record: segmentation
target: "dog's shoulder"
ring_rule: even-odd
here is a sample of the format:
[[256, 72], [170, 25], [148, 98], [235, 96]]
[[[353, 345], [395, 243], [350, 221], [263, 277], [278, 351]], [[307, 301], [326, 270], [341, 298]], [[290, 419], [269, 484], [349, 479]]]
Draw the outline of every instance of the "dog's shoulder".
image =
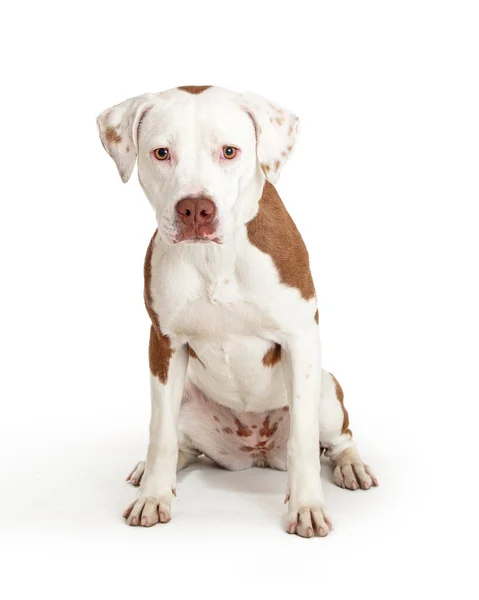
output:
[[275, 187], [266, 180], [259, 204], [258, 211], [254, 218], [246, 224], [247, 236], [250, 243], [264, 253], [270, 255], [278, 272], [281, 283], [298, 289], [303, 299], [308, 300], [315, 296], [315, 290], [310, 268], [308, 251], [300, 233], [282, 201]]

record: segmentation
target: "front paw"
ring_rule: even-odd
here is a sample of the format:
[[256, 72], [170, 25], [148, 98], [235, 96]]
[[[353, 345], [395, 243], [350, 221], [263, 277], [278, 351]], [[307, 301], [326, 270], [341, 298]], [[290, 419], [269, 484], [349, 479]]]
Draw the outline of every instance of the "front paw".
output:
[[287, 527], [287, 532], [291, 534], [296, 534], [302, 537], [309, 538], [315, 536], [326, 537], [332, 529], [331, 523], [325, 511], [324, 507], [317, 505], [316, 506], [302, 507], [295, 510], [290, 510], [288, 514]]
[[127, 507], [122, 516], [130, 526], [137, 526], [150, 527], [159, 523], [168, 523], [171, 519], [170, 509], [171, 505], [171, 494], [167, 496], [158, 497], [152, 496], [141, 496]]

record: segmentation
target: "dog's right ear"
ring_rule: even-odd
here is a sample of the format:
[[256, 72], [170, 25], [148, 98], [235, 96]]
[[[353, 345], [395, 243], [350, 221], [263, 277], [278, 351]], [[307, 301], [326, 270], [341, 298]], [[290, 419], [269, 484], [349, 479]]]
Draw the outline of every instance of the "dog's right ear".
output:
[[125, 101], [106, 110], [98, 116], [97, 122], [100, 138], [105, 149], [115, 162], [122, 180], [125, 184], [129, 180], [135, 164], [138, 146], [137, 141], [138, 126], [146, 112], [151, 108], [153, 95], [145, 94]]

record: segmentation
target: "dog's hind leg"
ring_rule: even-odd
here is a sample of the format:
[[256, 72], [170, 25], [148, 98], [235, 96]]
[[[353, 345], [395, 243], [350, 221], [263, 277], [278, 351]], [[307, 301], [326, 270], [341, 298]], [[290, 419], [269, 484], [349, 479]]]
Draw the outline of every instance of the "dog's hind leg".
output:
[[[200, 454], [190, 449], [185, 450], [179, 449], [177, 467], [177, 471], [180, 471], [195, 461]], [[137, 463], [137, 464], [127, 477], [126, 480], [128, 482], [132, 485], [136, 487], [140, 485], [143, 474], [144, 474], [146, 463], [145, 461], [141, 461]]]
[[369, 466], [363, 462], [356, 448], [349, 425], [349, 416], [344, 406], [342, 389], [335, 377], [329, 373], [323, 370], [322, 381], [322, 396], [320, 406], [320, 440], [321, 448], [325, 450], [325, 455], [331, 458], [334, 464], [333, 480], [338, 486], [352, 490], [361, 489], [368, 489], [372, 486], [377, 486], [378, 482]]

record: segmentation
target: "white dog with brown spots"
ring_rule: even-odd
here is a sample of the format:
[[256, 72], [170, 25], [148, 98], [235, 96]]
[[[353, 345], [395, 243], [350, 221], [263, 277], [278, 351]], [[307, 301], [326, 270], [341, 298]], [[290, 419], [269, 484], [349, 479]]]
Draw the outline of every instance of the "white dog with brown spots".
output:
[[141, 484], [137, 499], [123, 513], [130, 525], [150, 526], [170, 521], [170, 507], [176, 488], [176, 473], [203, 454], [227, 469], [237, 470], [256, 466], [287, 470], [288, 532], [305, 537], [326, 536], [332, 527], [325, 508], [320, 475], [320, 449], [334, 462], [334, 482], [351, 490], [378, 485], [376, 479], [355, 448], [339, 384], [333, 376], [322, 369], [316, 297], [305, 246], [274, 185], [296, 142], [298, 119], [291, 112], [254, 94], [239, 94], [216, 87], [189, 86], [132, 98], [102, 113], [97, 120], [102, 144], [115, 162], [123, 181], [127, 183], [137, 160], [140, 183], [156, 214], [158, 227], [149, 246], [145, 263], [145, 302], [152, 322], [149, 349], [152, 407], [147, 462], [140, 462], [127, 479], [134, 485]]

